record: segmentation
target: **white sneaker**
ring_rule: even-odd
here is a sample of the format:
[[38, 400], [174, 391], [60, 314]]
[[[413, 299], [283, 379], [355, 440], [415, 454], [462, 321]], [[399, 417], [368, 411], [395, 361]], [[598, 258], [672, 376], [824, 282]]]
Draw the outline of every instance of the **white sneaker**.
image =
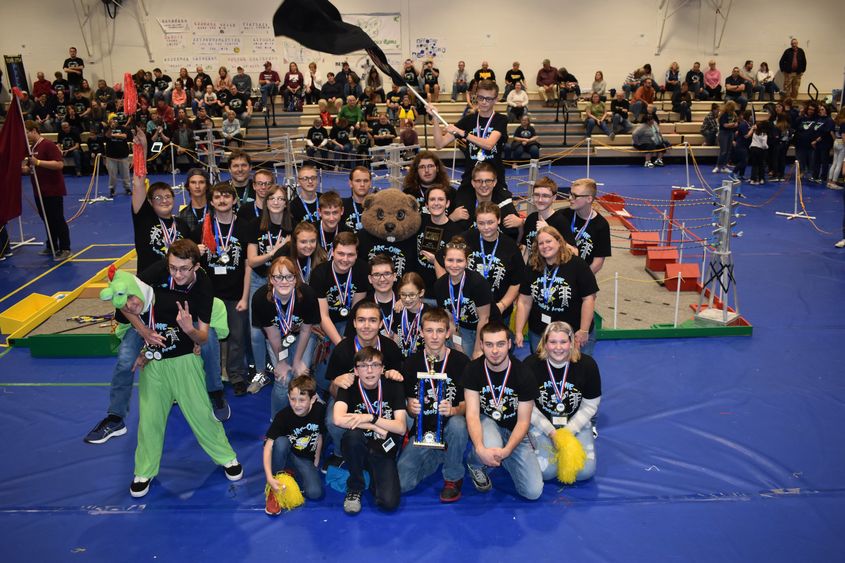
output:
[[842, 239], [833, 245], [837, 248], [845, 248], [845, 238]]
[[649, 161], [646, 161], [644, 165], [644, 167], [648, 168], [652, 168], [655, 166], [653, 162]]
[[715, 173], [713, 174], [719, 173], [720, 169], [718, 166], [712, 169], [712, 173]]

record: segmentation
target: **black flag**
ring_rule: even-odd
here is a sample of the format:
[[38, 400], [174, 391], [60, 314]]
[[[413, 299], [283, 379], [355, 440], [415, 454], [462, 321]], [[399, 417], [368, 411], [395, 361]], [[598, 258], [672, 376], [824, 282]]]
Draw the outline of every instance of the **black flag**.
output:
[[275, 13], [273, 19], [274, 32], [276, 36], [286, 36], [313, 50], [339, 55], [361, 50], [365, 50], [375, 65], [385, 74], [391, 77], [394, 83], [401, 85], [406, 84], [402, 76], [390, 66], [384, 53], [376, 44], [361, 28], [342, 21], [339, 11], [328, 0], [285, 0]]

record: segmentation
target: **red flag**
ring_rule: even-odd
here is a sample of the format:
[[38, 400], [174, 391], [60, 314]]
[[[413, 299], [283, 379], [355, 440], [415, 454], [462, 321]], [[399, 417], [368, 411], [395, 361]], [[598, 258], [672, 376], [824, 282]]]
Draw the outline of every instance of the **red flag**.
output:
[[201, 241], [208, 249], [210, 254], [215, 254], [217, 251], [217, 246], [211, 225], [212, 219], [210, 214], [208, 214], [203, 222], [202, 241]]
[[18, 98], [22, 92], [17, 88], [13, 88], [14, 96], [0, 134], [0, 226], [21, 215], [21, 163], [28, 154], [26, 133], [22, 122]]

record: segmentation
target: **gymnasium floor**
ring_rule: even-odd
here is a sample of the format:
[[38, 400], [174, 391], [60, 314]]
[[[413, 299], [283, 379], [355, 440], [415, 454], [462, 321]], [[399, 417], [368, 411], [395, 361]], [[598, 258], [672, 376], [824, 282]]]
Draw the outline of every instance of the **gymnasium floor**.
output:
[[[840, 561], [845, 547], [845, 452], [840, 430], [845, 426], [845, 299], [845, 251], [832, 247], [841, 236], [843, 193], [806, 185], [803, 200], [824, 235], [803, 220], [788, 221], [773, 212], [792, 210], [792, 186], [744, 186], [746, 202], [764, 207], [745, 207], [737, 227], [745, 235], [733, 240], [741, 313], [754, 325], [753, 337], [599, 342], [595, 354], [603, 375], [603, 399], [599, 415], [598, 470], [594, 480], [568, 488], [549, 483], [539, 502], [516, 499], [507, 476], [495, 471], [493, 493], [477, 494], [467, 477], [461, 502], [446, 507], [438, 502], [439, 476], [429, 479], [392, 514], [377, 513], [368, 496], [359, 517], [342, 514], [342, 494], [329, 490], [323, 499], [271, 520], [263, 511], [263, 476], [260, 453], [269, 407], [269, 393], [230, 399], [234, 412], [225, 429], [246, 470], [246, 479], [231, 485], [196, 444], [177, 408], [169, 422], [161, 473], [140, 504], [129, 496], [137, 423], [137, 394], [133, 399], [128, 435], [99, 446], [84, 445], [82, 438], [104, 414], [113, 359], [32, 359], [26, 350], [0, 348], [0, 441], [6, 448], [0, 471], [0, 521], [3, 561], [254, 561], [295, 557], [298, 561], [394, 559], [444, 561], [557, 560], [588, 561]], [[77, 286], [108, 262], [67, 262], [16, 293], [9, 294], [55, 265], [27, 246], [0, 267], [0, 310], [34, 290], [47, 294]], [[669, 197], [670, 186], [685, 183], [681, 165], [651, 170], [632, 165], [593, 166], [591, 172], [606, 191], [658, 201]], [[132, 241], [127, 196], [91, 206], [71, 226], [74, 249]], [[700, 193], [691, 194], [701, 205], [679, 208], [680, 218], [699, 219], [713, 210]], [[128, 247], [91, 247], [83, 258], [117, 258]], [[24, 227], [27, 234], [43, 236], [33, 209], [25, 204]], [[553, 173], [570, 180], [585, 175], [584, 166], [555, 167]], [[88, 181], [69, 179], [71, 193], [81, 196]], [[67, 216], [77, 209], [76, 198], [66, 198]], [[706, 170], [703, 177], [713, 186], [719, 179]], [[604, 269], [612, 273], [612, 257]]]

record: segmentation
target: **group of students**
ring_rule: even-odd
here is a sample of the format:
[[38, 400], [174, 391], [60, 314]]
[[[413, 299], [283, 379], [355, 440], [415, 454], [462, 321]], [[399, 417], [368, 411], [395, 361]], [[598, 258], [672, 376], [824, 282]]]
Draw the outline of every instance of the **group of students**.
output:
[[[142, 365], [138, 448], [131, 494], [143, 497], [157, 473], [169, 405], [176, 399], [203, 447], [234, 481], [243, 471], [221, 428], [232, 412], [223, 392], [220, 341], [226, 341], [226, 374], [236, 397], [272, 384], [269, 438], [264, 460], [268, 477], [290, 465], [308, 498], [323, 494], [317, 468], [330, 440], [334, 454], [325, 463], [349, 470], [345, 511], [360, 511], [364, 469], [369, 470], [378, 505], [395, 508], [401, 491], [408, 491], [448, 459], [441, 500], [459, 499], [467, 435], [474, 445], [468, 466], [477, 489], [489, 490], [485, 469], [502, 465], [510, 472], [522, 497], [538, 498], [550, 461], [535, 453], [550, 428], [569, 426], [593, 461], [591, 421], [601, 393], [598, 371], [589, 356], [594, 343], [592, 320], [597, 286], [594, 273], [610, 253], [609, 225], [593, 208], [596, 183], [586, 178], [572, 183], [569, 208], [556, 211], [557, 186], [548, 178], [539, 179], [531, 192], [537, 211], [522, 220], [493, 163], [482, 161], [468, 169], [468, 182], [456, 191], [449, 186], [444, 165], [433, 153], [419, 153], [406, 176], [404, 191], [422, 202], [422, 223], [401, 263], [374, 251], [373, 237], [362, 231], [363, 200], [372, 190], [370, 170], [359, 166], [349, 173], [350, 198], [319, 190], [318, 168], [309, 162], [298, 169], [298, 193], [290, 195], [267, 170], [252, 171], [248, 154], [235, 151], [230, 160], [231, 181], [210, 185], [202, 169], [189, 171], [186, 185], [192, 201], [177, 213], [170, 185], [158, 182], [146, 189], [142, 178], [134, 178], [132, 214], [138, 258], [137, 297], [117, 306], [122, 341], [113, 375], [108, 414], [84, 439], [94, 445], [125, 433], [134, 368]], [[402, 444], [420, 409], [418, 384], [426, 387], [422, 439], [430, 439], [432, 414], [442, 412], [440, 434], [451, 445], [441, 450]], [[526, 326], [530, 350], [549, 363], [535, 375], [508, 353], [523, 344]], [[534, 402], [549, 413], [545, 424], [537, 420], [537, 439], [527, 437]], [[420, 249], [426, 227], [441, 229], [437, 252]], [[443, 385], [417, 380], [417, 372], [448, 373]], [[515, 335], [506, 328], [515, 309]], [[267, 512], [278, 512], [271, 493]], [[250, 381], [248, 365], [254, 365], [257, 373]], [[279, 483], [267, 477], [272, 491]]]

